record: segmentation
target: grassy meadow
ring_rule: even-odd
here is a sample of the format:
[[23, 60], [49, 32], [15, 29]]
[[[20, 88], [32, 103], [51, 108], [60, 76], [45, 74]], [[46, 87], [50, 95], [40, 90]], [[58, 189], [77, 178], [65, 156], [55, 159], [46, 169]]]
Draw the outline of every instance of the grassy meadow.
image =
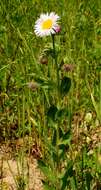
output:
[[[101, 190], [101, 1], [99, 0], [1, 0], [0, 3], [0, 148], [0, 190], [41, 190], [34, 187], [30, 188], [28, 184], [29, 177], [24, 170], [24, 160], [31, 157], [37, 160], [38, 168], [42, 173], [42, 189], [45, 190]], [[59, 24], [62, 30], [57, 34], [53, 36], [39, 37], [35, 35], [34, 26], [41, 13], [54, 12], [60, 16]], [[16, 188], [11, 187], [7, 184], [5, 185], [3, 173], [3, 164], [6, 160], [8, 164], [9, 168], [14, 179]], [[13, 167], [11, 169], [8, 160], [13, 159], [20, 163], [20, 171], [16, 177], [14, 174]]]

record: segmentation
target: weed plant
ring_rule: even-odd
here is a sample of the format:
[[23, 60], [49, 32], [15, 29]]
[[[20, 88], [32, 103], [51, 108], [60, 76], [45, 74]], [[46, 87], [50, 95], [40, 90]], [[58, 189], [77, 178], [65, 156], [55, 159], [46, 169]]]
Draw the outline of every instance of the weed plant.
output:
[[[0, 135], [0, 142], [7, 144], [8, 140], [12, 141], [15, 139], [23, 138], [22, 158], [21, 163], [23, 163], [26, 152], [30, 155], [30, 138], [37, 144], [41, 151], [41, 156], [37, 157], [39, 166], [45, 176], [43, 180], [43, 189], [48, 190], [101, 190], [101, 113], [101, 5], [100, 0], [66, 0], [49, 0], [2, 0], [0, 3]], [[56, 12], [60, 17], [61, 32], [58, 34], [42, 38], [35, 36], [34, 29], [35, 22], [42, 12]], [[18, 176], [18, 189], [26, 189], [24, 178], [23, 164], [22, 167], [23, 174]], [[28, 136], [28, 146], [26, 148], [25, 137]], [[96, 139], [92, 138], [97, 131], [98, 136]], [[21, 156], [18, 151], [17, 157]]]

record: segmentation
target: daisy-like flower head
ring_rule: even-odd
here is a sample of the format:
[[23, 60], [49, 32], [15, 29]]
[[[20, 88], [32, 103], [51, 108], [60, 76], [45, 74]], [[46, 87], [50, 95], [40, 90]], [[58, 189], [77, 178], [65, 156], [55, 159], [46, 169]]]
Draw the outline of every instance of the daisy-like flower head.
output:
[[49, 13], [45, 14], [41, 14], [39, 19], [35, 22], [35, 33], [36, 35], [41, 37], [46, 36], [57, 33], [57, 28], [59, 28], [58, 21], [60, 17], [56, 14], [53, 12], [52, 11], [49, 15]]

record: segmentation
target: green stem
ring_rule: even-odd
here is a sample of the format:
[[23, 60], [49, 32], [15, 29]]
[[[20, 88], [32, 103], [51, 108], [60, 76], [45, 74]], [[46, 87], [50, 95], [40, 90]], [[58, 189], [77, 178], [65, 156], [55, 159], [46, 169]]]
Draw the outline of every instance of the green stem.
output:
[[[59, 69], [57, 60], [57, 56], [55, 46], [55, 35], [52, 35], [52, 39], [53, 47], [54, 58], [56, 70], [57, 84], [57, 88], [58, 100], [57, 104], [60, 105], [60, 84]], [[56, 130], [57, 136], [57, 140], [56, 144], [57, 148], [56, 146], [57, 150], [57, 161], [56, 166], [57, 180], [56, 190], [59, 190], [60, 188], [60, 184], [58, 180], [59, 166], [60, 165], [59, 162], [59, 149], [58, 145], [59, 139], [59, 131], [58, 130], [59, 122]]]
[[52, 39], [53, 47], [54, 57], [56, 69], [57, 79], [57, 85], [58, 99], [58, 104], [60, 101], [60, 80], [59, 73], [59, 69], [57, 61], [56, 49], [55, 48], [55, 35], [52, 35]]
[[[99, 114], [101, 118], [101, 73], [100, 71], [100, 73], [100, 113]], [[101, 120], [100, 118], [100, 123], [101, 121]]]
[[83, 159], [84, 150], [82, 146], [82, 164], [81, 168], [82, 178], [82, 190], [83, 190], [84, 186], [84, 157]]

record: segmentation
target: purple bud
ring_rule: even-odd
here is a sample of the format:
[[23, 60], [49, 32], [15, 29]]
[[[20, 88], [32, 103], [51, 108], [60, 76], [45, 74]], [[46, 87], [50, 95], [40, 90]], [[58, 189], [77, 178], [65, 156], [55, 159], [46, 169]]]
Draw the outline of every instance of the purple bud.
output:
[[61, 28], [58, 24], [55, 28], [55, 32], [58, 33], [60, 33], [61, 29]]
[[75, 67], [74, 65], [70, 64], [64, 64], [63, 66], [63, 70], [66, 72], [73, 71]]

